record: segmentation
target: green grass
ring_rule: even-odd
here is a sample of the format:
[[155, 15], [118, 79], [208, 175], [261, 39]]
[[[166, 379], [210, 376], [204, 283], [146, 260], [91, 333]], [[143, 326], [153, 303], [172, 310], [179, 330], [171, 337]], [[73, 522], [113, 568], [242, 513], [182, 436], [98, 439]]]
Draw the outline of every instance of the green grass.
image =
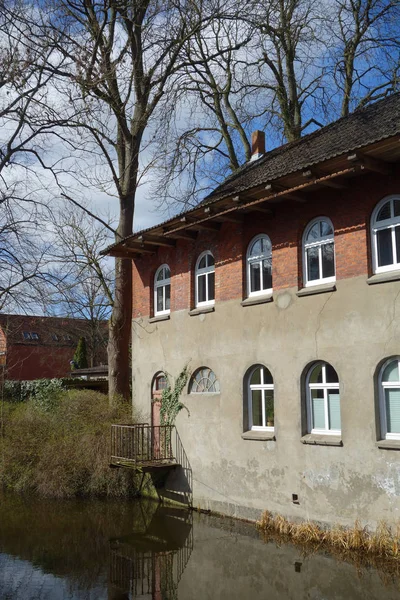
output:
[[72, 390], [58, 393], [56, 398], [48, 403], [51, 408], [44, 409], [42, 404], [32, 401], [18, 404], [3, 402], [1, 406], [2, 410], [0, 444], [0, 484], [6, 489], [21, 493], [34, 493], [44, 497], [62, 498], [83, 497], [128, 497], [136, 494], [136, 477], [133, 473], [123, 469], [113, 469], [109, 468], [110, 452], [110, 424], [121, 422], [133, 422], [130, 403], [116, 402], [110, 407], [108, 397], [95, 391], [85, 390]]

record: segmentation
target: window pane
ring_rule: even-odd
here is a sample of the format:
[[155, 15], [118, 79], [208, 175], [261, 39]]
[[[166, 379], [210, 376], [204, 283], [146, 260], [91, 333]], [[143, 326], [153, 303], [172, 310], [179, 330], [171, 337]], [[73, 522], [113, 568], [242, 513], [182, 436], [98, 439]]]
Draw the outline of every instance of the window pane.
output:
[[331, 277], [335, 276], [334, 255], [334, 243], [330, 244], [324, 244], [321, 249], [322, 251], [322, 278]]
[[316, 240], [320, 237], [320, 224], [321, 223], [317, 222], [312, 227], [308, 233], [306, 239], [308, 242], [312, 242]]
[[400, 216], [400, 200], [394, 200], [394, 216], [396, 217]]
[[271, 254], [272, 250], [271, 243], [269, 239], [270, 238], [264, 237], [262, 239], [261, 237], [262, 247], [262, 252], [264, 255], [268, 255]]
[[163, 278], [164, 270], [165, 269], [161, 269], [158, 274], [156, 280], [158, 281], [162, 281], [164, 277]]
[[198, 284], [198, 302], [205, 302], [206, 300], [206, 275], [200, 275], [197, 280]]
[[324, 400], [324, 395], [323, 390], [311, 390], [312, 403], [313, 419], [313, 429], [325, 429], [325, 423]]
[[380, 221], [388, 219], [391, 217], [390, 202], [389, 200], [388, 202], [383, 205], [379, 211], [377, 216], [376, 221]]
[[213, 266], [215, 263], [214, 258], [211, 254], [207, 254], [206, 257], [206, 262], [207, 266]]
[[157, 290], [157, 311], [162, 311], [164, 310], [163, 303], [163, 287], [158, 287]]
[[208, 300], [214, 300], [215, 298], [215, 274], [216, 273], [212, 272], [208, 274]]
[[394, 360], [388, 364], [385, 369], [382, 377], [382, 381], [384, 382], [388, 382], [399, 381], [399, 379], [398, 360]]
[[199, 263], [198, 268], [200, 269], [205, 268], [207, 263], [206, 262], [207, 257], [206, 255], [202, 257]]
[[168, 266], [166, 266], [165, 269], [165, 279], [169, 279], [170, 277], [170, 270]]
[[333, 235], [333, 230], [331, 224], [326, 221], [321, 221], [321, 236], [326, 237], [324, 236]]
[[396, 253], [397, 255], [396, 259], [398, 264], [400, 261], [400, 227], [396, 227], [395, 230], [396, 248]]
[[259, 239], [255, 241], [252, 246], [249, 255], [251, 257], [257, 257], [261, 255], [262, 253], [262, 241], [263, 240]]
[[251, 392], [252, 396], [252, 422], [253, 426], [263, 426], [262, 419], [262, 394], [261, 390], [254, 390]]
[[384, 266], [388, 265], [393, 264], [393, 253], [392, 246], [391, 229], [385, 229], [377, 232], [376, 236], [377, 236], [378, 263], [378, 266]]
[[325, 364], [326, 368], [326, 382], [329, 383], [339, 383], [338, 375], [337, 374], [335, 370], [330, 364], [327, 363]]
[[155, 389], [157, 390], [161, 390], [166, 389], [167, 385], [167, 380], [165, 376], [159, 376], [156, 378], [155, 385]]
[[251, 377], [250, 381], [250, 385], [260, 385], [261, 383], [261, 370], [260, 368], [256, 368]]
[[400, 433], [400, 389], [386, 389], [385, 392], [386, 409], [387, 431], [389, 433]]
[[258, 262], [250, 264], [250, 291], [253, 292], [260, 291], [261, 289], [260, 263]]
[[266, 390], [265, 393], [265, 407], [266, 421], [266, 425], [271, 426], [275, 425], [274, 424], [274, 394], [273, 390]]
[[170, 285], [166, 285], [165, 288], [165, 310], [169, 310], [170, 308]]
[[329, 425], [329, 429], [337, 430], [341, 430], [340, 407], [340, 396], [338, 390], [328, 390], [328, 403]]
[[264, 384], [273, 384], [273, 380], [272, 376], [270, 372], [267, 368], [264, 368]]
[[323, 380], [322, 375], [322, 364], [318, 363], [313, 369], [310, 378], [310, 383], [322, 383]]
[[263, 271], [263, 288], [264, 290], [273, 288], [272, 287], [272, 268], [271, 259], [269, 258], [270, 259], [265, 259], [262, 261]]
[[307, 258], [307, 265], [308, 281], [316, 280], [320, 278], [319, 269], [318, 248], [314, 247], [306, 250]]

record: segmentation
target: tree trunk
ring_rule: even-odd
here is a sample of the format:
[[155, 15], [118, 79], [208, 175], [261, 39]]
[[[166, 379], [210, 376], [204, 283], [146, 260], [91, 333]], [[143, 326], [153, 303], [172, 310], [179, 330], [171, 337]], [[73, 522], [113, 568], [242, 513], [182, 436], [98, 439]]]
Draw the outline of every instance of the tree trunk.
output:
[[117, 258], [115, 267], [115, 298], [109, 328], [108, 355], [109, 385], [109, 397], [111, 402], [117, 397], [121, 397], [126, 400], [130, 400], [130, 343], [132, 304], [132, 263], [131, 259], [125, 259]]
[[[109, 398], [111, 403], [117, 397], [121, 397], [128, 402], [131, 398], [130, 385], [131, 378], [130, 359], [131, 328], [132, 310], [132, 260], [128, 258], [115, 258], [115, 291], [113, 308], [109, 326], [108, 356], [109, 388]], [[121, 208], [119, 225], [116, 238], [117, 242], [133, 233], [133, 220], [135, 201], [135, 192], [120, 200]], [[135, 176], [131, 178], [136, 188], [136, 181]], [[137, 164], [135, 160], [131, 164]]]

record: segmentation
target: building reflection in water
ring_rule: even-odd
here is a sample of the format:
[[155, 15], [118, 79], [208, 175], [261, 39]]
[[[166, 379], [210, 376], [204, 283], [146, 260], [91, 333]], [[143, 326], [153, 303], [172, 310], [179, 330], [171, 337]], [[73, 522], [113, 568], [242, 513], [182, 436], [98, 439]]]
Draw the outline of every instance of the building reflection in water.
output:
[[178, 585], [184, 570], [189, 560], [193, 547], [192, 511], [158, 505], [156, 510], [150, 518], [147, 510], [142, 512], [142, 522], [133, 529], [130, 534], [110, 540], [110, 551], [109, 600], [131, 600], [135, 599], [168, 600], [178, 600]]

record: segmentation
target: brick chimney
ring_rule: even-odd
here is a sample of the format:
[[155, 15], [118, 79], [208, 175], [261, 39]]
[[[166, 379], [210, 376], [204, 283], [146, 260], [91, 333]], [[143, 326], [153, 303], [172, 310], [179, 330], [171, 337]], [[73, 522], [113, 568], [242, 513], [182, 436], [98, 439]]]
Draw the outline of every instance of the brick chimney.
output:
[[257, 160], [262, 157], [265, 153], [265, 132], [257, 130], [252, 133], [252, 150], [251, 161]]

